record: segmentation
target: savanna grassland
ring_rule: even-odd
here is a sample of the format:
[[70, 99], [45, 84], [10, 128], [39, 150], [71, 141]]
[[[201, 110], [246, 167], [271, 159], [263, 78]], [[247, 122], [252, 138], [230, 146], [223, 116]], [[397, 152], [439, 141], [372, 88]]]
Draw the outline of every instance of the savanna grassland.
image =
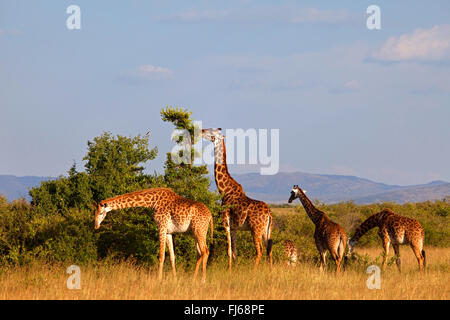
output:
[[[449, 299], [450, 248], [430, 248], [427, 252], [431, 263], [424, 273], [417, 272], [417, 264], [411, 252], [403, 248], [403, 273], [398, 273], [395, 266], [390, 266], [381, 275], [381, 289], [367, 289], [366, 282], [369, 276], [362, 267], [350, 267], [338, 277], [330, 270], [322, 275], [315, 265], [303, 261], [295, 267], [288, 267], [280, 262], [275, 263], [272, 270], [264, 263], [256, 272], [250, 264], [241, 264], [234, 268], [231, 276], [226, 269], [226, 264], [212, 264], [208, 269], [207, 281], [204, 285], [199, 281], [193, 281], [192, 271], [179, 270], [176, 280], [167, 267], [163, 281], [158, 281], [156, 269], [143, 267], [129, 262], [103, 263], [81, 267], [81, 290], [69, 290], [66, 286], [67, 277], [65, 264], [35, 264], [3, 270], [0, 276], [0, 299], [177, 299], [186, 300], [209, 299], [279, 299], [283, 300], [302, 299]], [[365, 249], [360, 251], [375, 259], [379, 254], [379, 249]]]
[[303, 221], [302, 208], [273, 208], [275, 221], [283, 231], [286, 226], [295, 227], [294, 221], [302, 221], [303, 226], [298, 232], [299, 238], [295, 239], [295, 231], [291, 235], [300, 251], [300, 260], [296, 267], [287, 267], [281, 253], [281, 239], [287, 236], [275, 231], [274, 257], [276, 262], [271, 270], [265, 262], [255, 271], [252, 266], [253, 256], [250, 252], [247, 257], [245, 243], [250, 241], [246, 232], [238, 233], [243, 254], [239, 256], [230, 276], [224, 255], [218, 255], [208, 266], [206, 284], [193, 280], [193, 268], [185, 262], [178, 263], [178, 274], [176, 279], [171, 275], [169, 259], [166, 259], [165, 274], [163, 281], [157, 281], [156, 265], [147, 266], [132, 259], [122, 260], [108, 259], [81, 265], [81, 290], [69, 290], [66, 285], [69, 275], [65, 273], [69, 263], [31, 262], [25, 265], [5, 266], [0, 269], [0, 299], [179, 299], [183, 300], [208, 299], [279, 299], [283, 300], [302, 299], [450, 299], [450, 248], [446, 247], [426, 246], [427, 258], [427, 267], [424, 273], [417, 272], [417, 262], [409, 246], [401, 246], [402, 273], [398, 272], [391, 254], [387, 269], [381, 273], [381, 289], [368, 289], [366, 283], [369, 276], [366, 272], [367, 265], [380, 264], [382, 251], [380, 246], [364, 246], [357, 248], [355, 258], [351, 259], [345, 272], [337, 276], [333, 273], [333, 265], [330, 260], [327, 272], [321, 273], [318, 268], [312, 241], [306, 231], [300, 231], [311, 227], [307, 221]]

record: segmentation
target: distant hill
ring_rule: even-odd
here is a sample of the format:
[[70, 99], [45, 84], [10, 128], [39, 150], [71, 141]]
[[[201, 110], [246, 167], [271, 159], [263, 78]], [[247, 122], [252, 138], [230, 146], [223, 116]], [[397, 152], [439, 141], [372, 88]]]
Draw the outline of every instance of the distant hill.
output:
[[[422, 185], [402, 186], [385, 184], [354, 176], [315, 174], [296, 172], [292, 173], [280, 173], [270, 176], [263, 176], [258, 173], [238, 174], [232, 176], [242, 185], [248, 196], [271, 203], [286, 203], [290, 195], [291, 188], [295, 183], [307, 190], [307, 194], [310, 198], [329, 203], [352, 200], [360, 204], [384, 201], [391, 201], [399, 203], [442, 199], [450, 195], [450, 183], [442, 181], [435, 181]], [[23, 197], [29, 200], [28, 189], [37, 186], [43, 181], [52, 178], [34, 176], [18, 177], [11, 175], [0, 175], [0, 194], [4, 194], [9, 201]], [[215, 182], [211, 176], [211, 187], [215, 189]]]
[[295, 183], [307, 190], [307, 194], [310, 198], [320, 200], [324, 202], [331, 203], [342, 201], [352, 200], [358, 203], [370, 203], [380, 201], [394, 201], [399, 203], [441, 199], [450, 194], [449, 183], [442, 181], [435, 181], [422, 185], [402, 186], [385, 184], [354, 176], [315, 174], [296, 172], [292, 173], [280, 173], [270, 176], [263, 176], [257, 173], [239, 174], [233, 175], [238, 182], [241, 183], [244, 189], [250, 197], [273, 203], [285, 203], [289, 197], [291, 188]]
[[362, 204], [367, 203], [371, 203], [383, 201], [390, 201], [399, 203], [412, 202], [421, 202], [429, 200], [442, 200], [450, 195], [450, 183], [442, 183], [444, 184], [432, 185], [427, 185], [414, 187], [410, 187], [388, 192], [372, 195], [367, 196], [355, 199], [355, 202]]
[[47, 180], [50, 178], [46, 177], [30, 176], [19, 177], [12, 175], [0, 175], [0, 193], [6, 196], [9, 201], [20, 198], [25, 198], [29, 200], [28, 190], [32, 187], [40, 185], [41, 181]]

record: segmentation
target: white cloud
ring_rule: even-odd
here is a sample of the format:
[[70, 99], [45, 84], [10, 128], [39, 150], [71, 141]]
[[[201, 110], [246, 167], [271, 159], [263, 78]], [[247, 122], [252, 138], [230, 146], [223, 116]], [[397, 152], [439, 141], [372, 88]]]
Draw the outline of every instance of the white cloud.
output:
[[118, 76], [118, 79], [123, 82], [132, 85], [137, 85], [144, 84], [150, 81], [169, 79], [173, 77], [173, 71], [167, 68], [159, 66], [149, 65], [142, 65], [138, 67], [138, 68], [124, 72]]
[[412, 33], [400, 35], [399, 37], [390, 37], [383, 45], [380, 50], [374, 53], [373, 57], [378, 60], [387, 61], [438, 61], [450, 59], [450, 25], [437, 25], [430, 29], [415, 29]]
[[159, 66], [147, 65], [141, 65], [138, 70], [138, 74], [144, 76], [151, 76], [164, 77], [169, 77], [173, 75], [173, 73], [170, 69]]
[[350, 19], [350, 15], [347, 11], [343, 10], [333, 11], [329, 10], [325, 11], [314, 8], [308, 8], [308, 9], [297, 11], [291, 21], [293, 23], [308, 23], [306, 22], [318, 23], [322, 22], [327, 23], [335, 23], [344, 22]]
[[336, 94], [352, 93], [357, 92], [360, 90], [360, 82], [356, 80], [349, 80], [351, 81], [347, 81], [344, 83], [339, 83], [338, 85], [334, 86], [332, 85], [329, 90], [329, 93]]
[[0, 29], [0, 36], [6, 35], [7, 36], [21, 36], [25, 33], [23, 31], [19, 29], [14, 28], [12, 29]]
[[346, 82], [344, 85], [345, 88], [351, 90], [356, 90], [360, 88], [360, 83], [358, 81], [354, 80], [349, 80], [351, 81]]
[[16, 36], [20, 36], [24, 34], [22, 30], [16, 29], [9, 29], [8, 32], [9, 35]]
[[187, 23], [193, 23], [214, 21], [218, 21], [225, 20], [230, 18], [230, 12], [226, 10], [187, 10], [182, 12], [173, 14], [163, 18], [162, 21], [166, 22]]

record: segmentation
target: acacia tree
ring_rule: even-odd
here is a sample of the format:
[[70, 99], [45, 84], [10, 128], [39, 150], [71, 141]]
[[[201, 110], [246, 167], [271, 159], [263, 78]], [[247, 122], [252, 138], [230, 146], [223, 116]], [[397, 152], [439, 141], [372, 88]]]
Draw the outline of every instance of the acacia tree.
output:
[[192, 112], [176, 107], [176, 108], [169, 106], [161, 110], [161, 116], [163, 121], [172, 123], [176, 129], [188, 132], [190, 136], [189, 145], [182, 139], [186, 138], [182, 136], [175, 140], [177, 144], [188, 148], [183, 151], [181, 147], [179, 152], [190, 152], [190, 161], [181, 163], [173, 160], [173, 156], [170, 152], [165, 155], [167, 156], [164, 167], [164, 183], [171, 188], [177, 193], [193, 200], [204, 202], [211, 210], [216, 211], [218, 207], [217, 201], [219, 198], [218, 194], [210, 191], [210, 180], [208, 176], [209, 173], [206, 165], [193, 165], [193, 158], [201, 156], [194, 151], [192, 145], [196, 143], [194, 132], [199, 129], [195, 127], [191, 118]]

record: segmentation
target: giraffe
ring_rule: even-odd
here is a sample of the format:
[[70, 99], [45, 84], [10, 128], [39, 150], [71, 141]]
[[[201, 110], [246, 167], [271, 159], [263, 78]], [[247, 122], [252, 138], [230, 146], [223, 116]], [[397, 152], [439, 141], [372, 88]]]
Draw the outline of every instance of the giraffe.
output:
[[287, 259], [287, 261], [286, 261], [288, 266], [295, 266], [297, 262], [298, 257], [298, 253], [297, 248], [294, 243], [290, 240], [284, 240], [283, 244], [284, 248], [284, 253]]
[[419, 270], [422, 270], [426, 263], [425, 251], [423, 249], [425, 232], [423, 228], [417, 220], [398, 215], [389, 209], [384, 209], [382, 211], [372, 215], [363, 222], [356, 230], [353, 236], [348, 240], [349, 248], [349, 254], [353, 253], [354, 247], [359, 239], [367, 232], [371, 229], [377, 227], [379, 228], [378, 234], [381, 239], [383, 244], [384, 254], [382, 265], [383, 270], [386, 267], [390, 243], [393, 247], [395, 252], [397, 268], [401, 273], [401, 264], [399, 246], [401, 244], [410, 244], [419, 264]]
[[326, 213], [316, 208], [305, 194], [305, 190], [302, 190], [298, 185], [294, 185], [291, 192], [291, 195], [288, 201], [290, 203], [298, 197], [304, 207], [307, 214], [315, 225], [315, 230], [314, 237], [316, 246], [320, 254], [321, 261], [320, 262], [320, 270], [323, 271], [326, 264], [326, 259], [327, 250], [329, 251], [336, 265], [336, 274], [340, 274], [341, 263], [343, 259], [345, 263], [344, 253], [347, 241], [347, 235], [341, 226], [329, 219]]
[[232, 264], [232, 259], [236, 257], [236, 246], [237, 230], [245, 230], [251, 232], [256, 251], [255, 269], [259, 264], [263, 250], [262, 242], [264, 242], [269, 262], [272, 267], [272, 241], [271, 237], [272, 227], [272, 214], [270, 209], [266, 203], [247, 197], [241, 185], [232, 178], [228, 170], [226, 159], [225, 136], [221, 134], [221, 128], [216, 129], [203, 129], [201, 133], [203, 138], [212, 142], [214, 146], [215, 162], [214, 170], [215, 174], [215, 180], [219, 193], [223, 196], [221, 204], [228, 207], [222, 212], [223, 225], [226, 231], [228, 248], [227, 252], [228, 258], [229, 272], [231, 272]]
[[150, 188], [106, 199], [97, 204], [95, 212], [95, 229], [98, 229], [109, 211], [132, 207], [147, 207], [154, 210], [154, 219], [157, 225], [159, 233], [159, 262], [158, 279], [162, 279], [162, 274], [165, 255], [165, 248], [166, 242], [168, 247], [173, 274], [176, 278], [175, 258], [172, 233], [181, 233], [192, 230], [196, 242], [197, 260], [194, 275], [196, 279], [200, 264], [202, 262], [202, 282], [204, 282], [206, 277], [206, 266], [209, 254], [209, 251], [206, 244], [206, 240], [209, 223], [211, 227], [211, 247], [213, 244], [213, 221], [211, 213], [203, 203], [184, 198], [175, 193], [171, 188]]

